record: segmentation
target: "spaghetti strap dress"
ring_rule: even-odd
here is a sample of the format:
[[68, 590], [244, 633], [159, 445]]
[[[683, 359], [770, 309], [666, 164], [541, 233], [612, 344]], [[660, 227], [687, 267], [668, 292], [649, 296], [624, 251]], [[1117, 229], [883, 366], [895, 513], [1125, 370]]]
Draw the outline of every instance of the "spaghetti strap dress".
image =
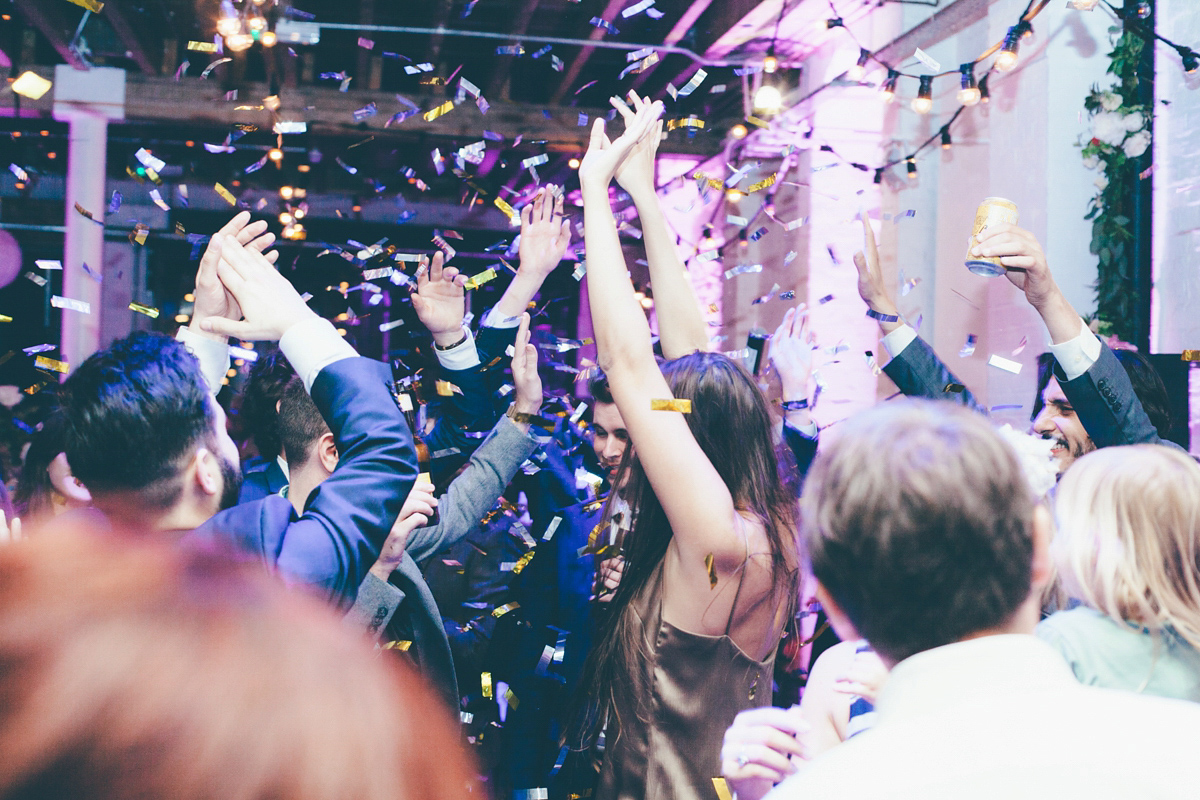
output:
[[596, 800], [718, 800], [713, 779], [721, 775], [720, 752], [725, 732], [740, 711], [771, 704], [772, 678], [777, 646], [761, 662], [746, 655], [728, 634], [742, 586], [740, 580], [723, 636], [694, 634], [675, 627], [662, 618], [662, 563], [644, 591], [632, 601], [642, 623], [646, 656], [641, 663], [643, 671], [615, 693], [614, 713], [606, 734], [607, 743], [596, 792]]

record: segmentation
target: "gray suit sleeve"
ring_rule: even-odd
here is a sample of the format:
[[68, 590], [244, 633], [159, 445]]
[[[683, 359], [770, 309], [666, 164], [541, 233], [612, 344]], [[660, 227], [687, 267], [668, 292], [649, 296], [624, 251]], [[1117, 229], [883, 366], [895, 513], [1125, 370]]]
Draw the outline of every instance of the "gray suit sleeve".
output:
[[438, 504], [439, 524], [413, 530], [407, 543], [406, 551], [418, 564], [464, 537], [494, 505], [524, 461], [532, 455], [538, 444], [529, 434], [521, 431], [506, 417], [502, 417], [482, 445], [472, 456], [463, 473], [452, 482]]
[[882, 369], [905, 396], [948, 400], [965, 406], [981, 413], [987, 412], [923, 339], [917, 337]]
[[367, 631], [372, 637], [377, 638], [387, 625], [405, 597], [404, 592], [399, 588], [368, 573], [361, 584], [354, 604], [343, 618], [343, 624], [348, 627]]

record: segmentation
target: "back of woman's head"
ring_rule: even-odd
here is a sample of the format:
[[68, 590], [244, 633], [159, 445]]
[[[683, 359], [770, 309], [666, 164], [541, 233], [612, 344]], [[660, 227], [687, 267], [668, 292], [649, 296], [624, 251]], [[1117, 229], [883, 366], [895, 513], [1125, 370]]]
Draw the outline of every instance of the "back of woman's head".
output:
[[31, 437], [14, 493], [13, 502], [18, 514], [24, 518], [38, 519], [50, 515], [52, 511], [52, 499], [55, 491], [48, 469], [52, 461], [65, 450], [65, 421], [60, 413], [53, 413]]
[[1068, 470], [1059, 484], [1055, 505], [1057, 531], [1052, 548], [1061, 579], [1068, 593], [1111, 617], [1155, 630], [1169, 628], [1200, 648], [1200, 466], [1186, 454], [1159, 444], [1104, 448], [1083, 457]]
[[468, 766], [447, 711], [399, 664], [372, 656], [368, 644], [345, 631], [327, 610], [305, 597], [290, 593], [261, 571], [214, 552], [163, 543], [129, 542], [118, 534], [55, 530], [0, 551], [0, 798], [161, 798], [255, 800], [446, 798], [463, 795]]

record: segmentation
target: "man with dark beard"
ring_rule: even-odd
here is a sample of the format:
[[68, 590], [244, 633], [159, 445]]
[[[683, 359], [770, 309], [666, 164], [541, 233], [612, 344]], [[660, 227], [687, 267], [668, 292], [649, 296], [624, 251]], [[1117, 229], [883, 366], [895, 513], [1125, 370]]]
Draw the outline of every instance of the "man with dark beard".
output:
[[[240, 215], [213, 238], [197, 279], [198, 330], [175, 341], [159, 334], [136, 333], [87, 358], [64, 383], [67, 457], [74, 474], [92, 493], [95, 508], [122, 530], [173, 532], [254, 554], [288, 583], [310, 587], [336, 604], [348, 603], [377, 556], [417, 476], [417, 460], [411, 432], [391, 393], [392, 378], [388, 366], [358, 356], [327, 321], [318, 317], [261, 252], [269, 242]], [[263, 498], [256, 514], [220, 512], [237, 503], [240, 481], [237, 450], [225, 429], [225, 414], [214, 398], [220, 384], [201, 367], [225, 361], [228, 334], [250, 340], [277, 340], [332, 431], [341, 459], [338, 468], [299, 515], [283, 497]], [[223, 307], [201, 302], [201, 284], [224, 293]], [[188, 348], [219, 350], [219, 359], [195, 357]]]

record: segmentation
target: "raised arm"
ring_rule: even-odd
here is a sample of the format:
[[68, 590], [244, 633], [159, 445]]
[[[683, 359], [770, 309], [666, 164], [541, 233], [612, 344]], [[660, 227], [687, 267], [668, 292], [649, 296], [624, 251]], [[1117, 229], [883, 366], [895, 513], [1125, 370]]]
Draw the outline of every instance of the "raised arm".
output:
[[540, 289], [546, 279], [562, 260], [570, 241], [570, 221], [563, 218], [563, 196], [560, 188], [551, 185], [539, 189], [533, 201], [521, 210], [521, 235], [518, 270], [502, 297], [488, 314], [484, 324], [500, 327], [516, 327], [516, 322]]
[[623, 136], [610, 143], [601, 118], [593, 125], [590, 145], [579, 171], [584, 200], [589, 296], [600, 364], [607, 374], [614, 399], [625, 422], [640, 462], [670, 522], [683, 582], [707, 587], [710, 574], [705, 561], [710, 554], [717, 578], [726, 579], [744, 564], [748, 555], [745, 538], [736, 531], [740, 521], [729, 490], [693, 436], [681, 412], [652, 410], [652, 400], [673, 397], [652, 353], [650, 328], [629, 280], [609, 202], [608, 185], [621, 162], [641, 138], [651, 134], [662, 106], [656, 102], [639, 108]]
[[[662, 137], [663, 122], [659, 119], [650, 133], [637, 144], [621, 164], [616, 174], [617, 183], [632, 197], [640, 219], [654, 297], [663, 355], [669, 359], [708, 349], [709, 333], [693, 288], [678, 254], [674, 237], [669, 230], [654, 185], [656, 153]], [[632, 109], [617, 99], [614, 104], [629, 125], [636, 111], [650, 102], [631, 92]]]

